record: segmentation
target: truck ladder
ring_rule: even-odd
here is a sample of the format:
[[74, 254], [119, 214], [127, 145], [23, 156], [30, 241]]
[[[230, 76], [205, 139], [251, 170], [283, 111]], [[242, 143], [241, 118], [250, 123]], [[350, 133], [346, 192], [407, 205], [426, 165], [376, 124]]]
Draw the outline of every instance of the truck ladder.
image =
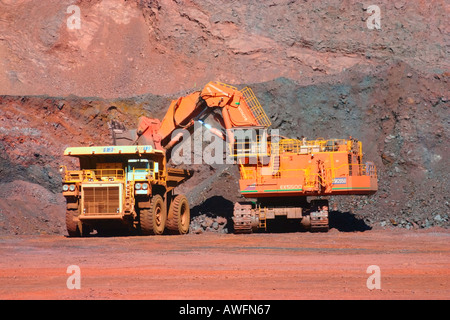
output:
[[134, 190], [134, 185], [131, 183], [129, 182], [126, 184], [125, 193], [124, 212], [128, 213], [132, 213], [134, 210], [135, 200], [133, 196], [132, 197]]

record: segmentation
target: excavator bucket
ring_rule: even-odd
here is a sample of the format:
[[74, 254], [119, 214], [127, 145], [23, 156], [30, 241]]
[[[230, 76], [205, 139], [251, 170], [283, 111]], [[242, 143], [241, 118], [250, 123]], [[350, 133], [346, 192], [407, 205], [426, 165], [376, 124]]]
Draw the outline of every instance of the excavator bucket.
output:
[[121, 146], [132, 145], [150, 145], [155, 148], [154, 140], [145, 135], [138, 136], [136, 129], [131, 130], [127, 130], [124, 124], [114, 120], [109, 123], [109, 125], [111, 132], [112, 141], [113, 145]]
[[120, 146], [129, 145], [133, 145], [137, 138], [136, 130], [127, 130], [124, 124], [114, 120], [109, 123], [109, 127], [111, 131], [112, 140], [112, 144], [115, 145]]

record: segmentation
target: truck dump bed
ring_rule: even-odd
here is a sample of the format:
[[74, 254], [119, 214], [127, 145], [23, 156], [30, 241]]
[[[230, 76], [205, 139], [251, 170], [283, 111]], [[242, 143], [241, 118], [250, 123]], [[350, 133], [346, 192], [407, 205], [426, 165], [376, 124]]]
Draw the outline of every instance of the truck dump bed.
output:
[[167, 168], [167, 176], [166, 181], [167, 191], [169, 191], [188, 180], [189, 179], [193, 176], [193, 170], [179, 169], [171, 168]]

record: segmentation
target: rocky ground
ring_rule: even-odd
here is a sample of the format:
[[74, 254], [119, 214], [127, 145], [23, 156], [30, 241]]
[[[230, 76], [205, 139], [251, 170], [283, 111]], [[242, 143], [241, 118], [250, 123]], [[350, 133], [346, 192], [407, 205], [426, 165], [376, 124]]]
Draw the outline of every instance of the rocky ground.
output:
[[[449, 227], [448, 170], [449, 107], [448, 86], [450, 71], [448, 53], [450, 28], [446, 16], [448, 5], [443, 1], [381, 1], [381, 30], [369, 30], [366, 24], [368, 3], [352, 1], [343, 6], [341, 1], [312, 2], [279, 0], [275, 1], [215, 2], [206, 0], [190, 1], [132, 1], [104, 0], [75, 2], [81, 10], [81, 30], [69, 30], [66, 21], [72, 16], [65, 11], [73, 1], [47, 1], [38, 3], [28, 0], [0, 0], [0, 234], [64, 233], [64, 201], [60, 193], [59, 165], [75, 166], [74, 161], [61, 157], [66, 146], [110, 144], [108, 121], [118, 120], [133, 128], [141, 115], [162, 119], [171, 100], [201, 87], [212, 79], [240, 86], [251, 86], [277, 129], [285, 136], [315, 138], [344, 138], [351, 136], [362, 141], [366, 159], [374, 161], [378, 168], [379, 192], [371, 197], [332, 197], [332, 226], [340, 230], [358, 230], [375, 227], [428, 228], [432, 226]], [[229, 232], [232, 203], [240, 199], [237, 186], [238, 172], [234, 165], [194, 165], [195, 176], [179, 189], [188, 194], [192, 212], [192, 232]]]

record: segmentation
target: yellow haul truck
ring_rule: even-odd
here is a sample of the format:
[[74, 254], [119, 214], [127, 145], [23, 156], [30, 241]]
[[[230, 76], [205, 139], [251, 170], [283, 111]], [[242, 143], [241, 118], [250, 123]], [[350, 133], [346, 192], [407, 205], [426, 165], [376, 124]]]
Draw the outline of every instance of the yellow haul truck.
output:
[[131, 146], [71, 147], [65, 150], [64, 155], [79, 158], [79, 170], [68, 170], [66, 166], [59, 167], [63, 177], [63, 194], [67, 201], [66, 220], [66, 225], [69, 236], [87, 236], [94, 230], [101, 234], [105, 234], [125, 230], [144, 235], [163, 234], [166, 229], [169, 233], [184, 234], [189, 231], [190, 217], [189, 204], [185, 195], [174, 195], [174, 188], [188, 179], [192, 176], [192, 171], [167, 167], [165, 153], [148, 145], [135, 145]]

